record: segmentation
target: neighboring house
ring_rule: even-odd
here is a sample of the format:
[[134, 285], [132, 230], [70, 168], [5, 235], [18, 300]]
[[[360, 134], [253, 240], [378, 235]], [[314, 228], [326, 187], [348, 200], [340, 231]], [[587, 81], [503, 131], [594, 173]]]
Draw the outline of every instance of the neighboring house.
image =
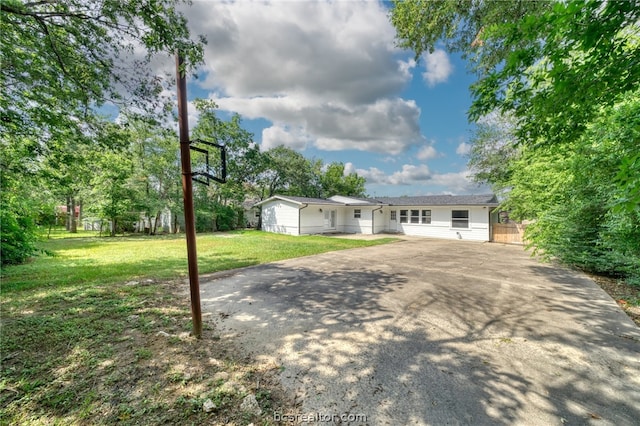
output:
[[248, 228], [257, 228], [259, 222], [260, 216], [260, 208], [255, 206], [257, 200], [247, 200], [242, 203], [245, 225]]
[[498, 202], [494, 194], [486, 195], [464, 195], [458, 196], [448, 195], [409, 197], [354, 198], [336, 195], [327, 199], [285, 196], [276, 195], [254, 205], [262, 207], [262, 231], [296, 235], [303, 235], [329, 233], [359, 233], [363, 234], [396, 233], [427, 237], [487, 241], [491, 241], [491, 224], [497, 221], [497, 215], [492, 213]]

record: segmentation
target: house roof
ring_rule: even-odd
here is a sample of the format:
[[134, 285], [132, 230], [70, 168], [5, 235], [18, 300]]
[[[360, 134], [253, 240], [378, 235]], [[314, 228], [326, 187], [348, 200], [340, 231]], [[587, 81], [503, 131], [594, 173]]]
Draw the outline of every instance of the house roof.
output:
[[332, 205], [341, 206], [345, 204], [327, 199], [305, 197], [289, 196], [275, 195], [271, 197], [255, 204], [254, 206], [259, 206], [273, 200], [278, 199], [291, 202], [300, 205], [304, 204], [323, 205]]
[[498, 206], [499, 202], [494, 194], [485, 194], [481, 195], [439, 195], [408, 197], [385, 197], [367, 198], [345, 197], [357, 201], [348, 203], [327, 199], [276, 195], [255, 204], [254, 206], [259, 206], [267, 202], [277, 199], [291, 202], [300, 205], [306, 204], [319, 205], [352, 206], [382, 205], [399, 206], [471, 206], [475, 205], [488, 206]]
[[371, 201], [395, 206], [437, 206], [460, 205], [481, 205], [496, 206], [499, 204], [495, 194], [484, 194], [482, 195], [439, 195], [408, 197], [377, 197]]

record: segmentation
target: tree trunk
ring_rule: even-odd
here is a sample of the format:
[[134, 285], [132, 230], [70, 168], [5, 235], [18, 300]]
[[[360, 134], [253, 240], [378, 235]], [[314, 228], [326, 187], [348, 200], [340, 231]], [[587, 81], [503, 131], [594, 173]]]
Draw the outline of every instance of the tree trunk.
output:
[[161, 216], [162, 212], [160, 211], [158, 211], [156, 215], [154, 227], [154, 235], [158, 233], [158, 227], [161, 223]]
[[65, 227], [67, 231], [71, 230], [72, 215], [71, 208], [71, 197], [67, 196], [66, 199], [66, 207], [67, 205], [66, 214], [66, 220]]
[[75, 213], [76, 202], [75, 197], [71, 197], [71, 217], [70, 232], [73, 233], [77, 233], [77, 219]]
[[172, 212], [172, 220], [173, 224], [171, 232], [174, 234], [178, 233], [179, 232], [179, 228], [178, 215]]
[[[79, 212], [77, 222], [78, 226], [82, 226], [83, 212], [83, 200], [81, 199], [78, 201], [79, 205]], [[84, 229], [83, 226], [82, 229]]]
[[116, 232], [116, 228], [117, 222], [116, 224], [116, 219], [117, 218], [113, 217], [111, 219], [111, 225], [110, 236], [115, 237]]

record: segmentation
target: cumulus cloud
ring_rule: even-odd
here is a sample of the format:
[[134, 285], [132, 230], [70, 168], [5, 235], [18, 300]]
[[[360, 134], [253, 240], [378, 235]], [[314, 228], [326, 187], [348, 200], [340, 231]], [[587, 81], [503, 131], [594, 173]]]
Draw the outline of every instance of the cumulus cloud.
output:
[[349, 162], [349, 170], [354, 171], [360, 176], [365, 177], [367, 185], [375, 185], [379, 188], [382, 186], [389, 186], [390, 190], [386, 191], [391, 195], [399, 193], [398, 186], [418, 186], [422, 185], [433, 189], [440, 188], [434, 192], [440, 193], [463, 194], [486, 193], [491, 191], [487, 186], [482, 186], [472, 181], [471, 171], [467, 170], [459, 172], [442, 173], [432, 172], [425, 164], [417, 165], [404, 164], [400, 169], [389, 174], [375, 167], [371, 167], [368, 169], [359, 169]]
[[[216, 100], [221, 108], [238, 112], [248, 118], [256, 118], [265, 117], [272, 121], [280, 130], [279, 135], [286, 141], [296, 141], [299, 134], [305, 134], [305, 145], [310, 142], [319, 149], [333, 151], [350, 149], [398, 155], [411, 146], [422, 143], [425, 138], [421, 135], [418, 122], [420, 111], [414, 101], [407, 101], [399, 98], [379, 100], [369, 104], [351, 106], [333, 103], [317, 103], [290, 96], [284, 97], [265, 97], [249, 99], [235, 98], [224, 98]], [[304, 147], [296, 142], [292, 145], [286, 145], [294, 148]], [[294, 134], [285, 137], [284, 133], [291, 133], [295, 129]]]
[[420, 148], [416, 156], [419, 160], [427, 160], [436, 158], [440, 155], [437, 150], [436, 150], [432, 144], [429, 144], [424, 146]]
[[423, 57], [425, 64], [425, 70], [422, 75], [424, 80], [430, 88], [440, 83], [446, 82], [451, 74], [453, 73], [453, 67], [446, 52], [440, 49], [435, 49], [433, 53], [425, 53]]
[[468, 155], [471, 150], [471, 145], [465, 142], [461, 142], [456, 149], [456, 153], [460, 155]]
[[267, 150], [282, 145], [298, 150], [303, 150], [307, 145], [310, 139], [303, 129], [298, 127], [293, 129], [276, 125], [263, 129], [262, 134], [262, 144], [261, 146], [262, 150]]
[[203, 89], [218, 93], [214, 98], [222, 109], [237, 112], [249, 118], [263, 118], [273, 123], [273, 127], [263, 132], [263, 144], [271, 146], [279, 140], [292, 148], [301, 149], [310, 144], [322, 150], [340, 150], [351, 149], [397, 155], [412, 146], [423, 142], [418, 123], [420, 109], [414, 101], [397, 98], [398, 94], [410, 80], [415, 61], [402, 59], [402, 53], [394, 45], [395, 32], [388, 20], [386, 8], [379, 2], [200, 2], [185, 10], [194, 33], [207, 35], [208, 43], [205, 53], [206, 64], [202, 71], [203, 78], [200, 83]]
[[429, 169], [426, 165], [421, 165], [417, 166], [413, 165], [403, 165], [401, 170], [393, 173], [388, 180], [391, 185], [408, 185], [410, 184], [428, 181], [433, 177]]

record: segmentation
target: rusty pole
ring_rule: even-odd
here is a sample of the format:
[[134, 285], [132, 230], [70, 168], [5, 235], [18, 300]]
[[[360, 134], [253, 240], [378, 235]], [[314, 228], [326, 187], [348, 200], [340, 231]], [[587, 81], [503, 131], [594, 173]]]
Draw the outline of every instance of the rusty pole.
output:
[[178, 106], [178, 115], [181, 163], [182, 169], [182, 179], [185, 220], [185, 229], [187, 244], [188, 266], [190, 288], [193, 335], [200, 340], [202, 333], [202, 321], [196, 244], [195, 221], [193, 202], [192, 177], [191, 167], [189, 133], [186, 82], [185, 72], [183, 68], [183, 58], [176, 52], [176, 71]]

